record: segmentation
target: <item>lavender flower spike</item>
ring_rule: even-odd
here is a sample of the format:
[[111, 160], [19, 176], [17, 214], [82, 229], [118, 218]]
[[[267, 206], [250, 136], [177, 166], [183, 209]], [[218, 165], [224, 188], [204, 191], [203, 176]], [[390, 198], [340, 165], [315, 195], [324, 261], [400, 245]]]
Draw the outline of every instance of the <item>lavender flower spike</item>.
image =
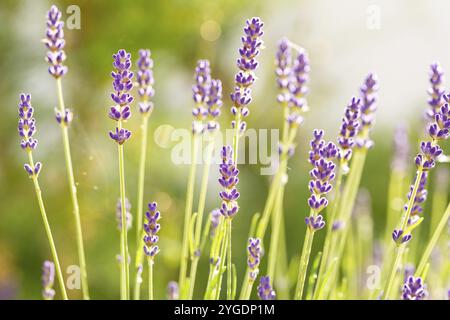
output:
[[[426, 188], [428, 172], [423, 172], [418, 187], [413, 203], [410, 213], [410, 217], [407, 223], [410, 225], [415, 223], [419, 217], [423, 210], [421, 206], [425, 201], [427, 197], [427, 192]], [[412, 195], [413, 189], [416, 181], [414, 180], [413, 184], [410, 186], [410, 190], [407, 196], [408, 200], [410, 200]], [[409, 205], [405, 203], [404, 210], [407, 211]], [[417, 179], [417, 176], [414, 178]]]
[[307, 94], [308, 90], [306, 85], [309, 79], [310, 66], [308, 56], [305, 50], [301, 48], [294, 62], [292, 70], [292, 79], [289, 85], [289, 90], [291, 94], [289, 105], [295, 110], [304, 112], [308, 110], [306, 99], [303, 97]]
[[211, 75], [210, 65], [208, 60], [199, 60], [196, 67], [195, 72], [195, 84], [192, 88], [193, 95], [193, 99], [196, 105], [192, 112], [194, 119], [192, 126], [193, 133], [198, 134], [203, 132], [203, 121], [207, 119], [208, 113], [208, 108], [207, 104], [208, 102], [209, 94], [211, 83]]
[[113, 81], [113, 86], [114, 92], [110, 95], [115, 105], [111, 107], [108, 114], [110, 118], [118, 122], [118, 126], [116, 127], [115, 132], [110, 132], [109, 136], [119, 144], [125, 143], [131, 137], [131, 132], [122, 128], [122, 122], [128, 120], [131, 116], [131, 110], [129, 104], [134, 100], [130, 92], [133, 87], [133, 83], [132, 81], [134, 74], [130, 71], [131, 65], [131, 55], [122, 49], [112, 56], [114, 60], [113, 65], [115, 70], [111, 74]]
[[217, 119], [220, 115], [223, 102], [222, 99], [222, 82], [217, 79], [212, 79], [209, 89], [207, 102], [208, 110], [208, 118], [207, 129], [212, 132], [219, 130], [220, 126]]
[[396, 126], [394, 136], [394, 144], [393, 149], [394, 156], [390, 167], [394, 170], [404, 172], [407, 170], [409, 158], [409, 149], [410, 149], [407, 129], [405, 124], [400, 123]]
[[56, 79], [57, 79], [66, 74], [68, 70], [67, 66], [64, 66], [63, 63], [66, 59], [66, 55], [63, 49], [65, 45], [64, 34], [63, 28], [65, 23], [61, 19], [61, 12], [54, 4], [50, 9], [47, 14], [47, 24], [46, 37], [43, 41], [48, 50], [46, 57], [46, 60], [50, 65], [48, 69], [49, 73]]
[[44, 300], [53, 300], [53, 299], [55, 295], [55, 291], [53, 288], [54, 281], [55, 275], [55, 266], [53, 262], [49, 261], [44, 261], [42, 268], [42, 284], [43, 288], [42, 293]]
[[158, 222], [160, 218], [160, 213], [157, 209], [157, 202], [153, 202], [148, 204], [148, 210], [145, 215], [147, 222], [148, 223], [144, 223], [144, 230], [146, 234], [144, 237], [144, 252], [147, 257], [153, 259], [159, 251], [159, 248], [157, 244], [159, 240], [157, 234], [160, 228], [160, 224]]
[[139, 58], [137, 62], [138, 68], [136, 85], [138, 89], [138, 94], [142, 100], [139, 103], [139, 109], [140, 113], [146, 115], [151, 113], [153, 109], [153, 103], [154, 102], [150, 101], [153, 97], [155, 93], [153, 86], [154, 85], [153, 68], [153, 61], [151, 58], [151, 54], [150, 50], [141, 49], [139, 52]]
[[[125, 199], [126, 217], [126, 226], [128, 231], [131, 228], [132, 224], [131, 204], [128, 199], [128, 198]], [[122, 209], [120, 197], [117, 202], [116, 209], [116, 218], [118, 226], [118, 229], [121, 230], [122, 228], [122, 217], [121, 215]]]
[[260, 263], [261, 255], [261, 240], [258, 238], [250, 238], [249, 240], [249, 244], [247, 248], [247, 264], [250, 271], [249, 272], [249, 276], [252, 281], [255, 281], [259, 272], [258, 268]]
[[392, 237], [394, 241], [395, 242], [399, 245], [407, 242], [411, 240], [412, 236], [411, 234], [404, 234], [404, 231], [400, 229], [394, 229], [393, 234], [392, 232]]
[[[20, 147], [28, 153], [30, 153], [36, 148], [38, 141], [32, 137], [36, 132], [36, 126], [34, 116], [34, 109], [31, 104], [31, 95], [22, 93], [20, 96], [20, 101], [18, 107], [19, 111], [18, 132], [21, 139]], [[42, 165], [40, 162], [34, 163], [25, 164], [24, 168], [30, 178], [38, 176], [40, 172]]]
[[360, 125], [359, 123], [360, 119], [360, 105], [361, 100], [354, 97], [353, 96], [351, 100], [345, 110], [344, 116], [342, 120], [342, 123], [338, 138], [338, 143], [340, 148], [339, 157], [346, 165], [351, 158], [352, 154], [352, 150], [355, 144], [355, 138], [358, 132]]
[[175, 281], [171, 281], [168, 283], [167, 290], [167, 299], [170, 300], [178, 300], [179, 298], [179, 287], [177, 282]]
[[375, 116], [377, 96], [378, 84], [378, 80], [376, 74], [370, 73], [365, 79], [363, 84], [360, 89], [361, 97], [361, 124], [360, 133], [357, 142], [357, 146], [361, 148], [368, 148], [372, 147], [374, 143], [369, 137], [369, 133], [372, 127], [375, 120]]
[[218, 225], [219, 225], [221, 213], [219, 209], [214, 209], [210, 214], [210, 237], [214, 237], [216, 233]]
[[289, 90], [289, 85], [291, 80], [292, 66], [291, 67], [292, 61], [291, 49], [287, 38], [282, 38], [278, 45], [278, 50], [276, 54], [275, 62], [276, 68], [275, 72], [277, 85], [280, 90], [280, 92], [277, 97], [278, 103], [288, 103], [291, 96]]
[[425, 285], [420, 277], [414, 278], [416, 277], [410, 276], [406, 279], [406, 281], [402, 290], [402, 299], [405, 300], [421, 300], [425, 299], [428, 294], [426, 290], [426, 285]]
[[220, 211], [223, 216], [227, 218], [233, 218], [236, 214], [238, 212], [239, 208], [237, 201], [240, 195], [236, 187], [239, 181], [238, 177], [239, 171], [236, 166], [233, 160], [233, 151], [231, 146], [224, 146], [222, 149], [222, 162], [219, 167], [219, 171], [221, 175], [219, 179], [219, 183], [225, 189], [218, 194], [222, 200], [222, 204], [220, 208]]
[[428, 103], [430, 107], [426, 112], [426, 116], [429, 120], [433, 120], [435, 115], [438, 113], [440, 108], [444, 102], [443, 96], [445, 92], [444, 93], [443, 85], [444, 75], [443, 71], [441, 67], [438, 63], [434, 63], [430, 65], [430, 70], [429, 77], [430, 87], [428, 90], [429, 100], [428, 98]]
[[257, 289], [258, 295], [261, 300], [274, 300], [276, 296], [276, 294], [272, 287], [270, 283], [270, 277], [266, 276], [267, 277], [262, 276], [260, 280], [260, 284], [259, 284]]
[[[257, 58], [263, 45], [261, 38], [263, 34], [263, 23], [260, 18], [256, 17], [246, 20], [246, 26], [244, 29], [244, 36], [241, 38], [242, 46], [239, 50], [240, 56], [237, 61], [237, 65], [240, 71], [235, 76], [235, 87], [231, 97], [233, 104], [231, 111], [235, 117], [244, 117], [248, 116], [249, 112], [248, 106], [252, 99], [251, 92], [251, 85], [255, 82], [256, 78], [254, 72], [258, 65]], [[243, 121], [238, 123], [240, 132], [244, 133], [247, 124]], [[233, 120], [232, 125], [233, 129], [237, 124]]]

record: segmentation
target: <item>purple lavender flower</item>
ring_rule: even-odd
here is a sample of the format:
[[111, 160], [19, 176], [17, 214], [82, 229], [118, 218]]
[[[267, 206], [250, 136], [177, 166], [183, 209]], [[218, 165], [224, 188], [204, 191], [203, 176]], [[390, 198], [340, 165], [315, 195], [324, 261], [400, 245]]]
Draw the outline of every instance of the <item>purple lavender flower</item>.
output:
[[251, 281], [255, 281], [259, 272], [258, 268], [260, 263], [261, 255], [261, 242], [259, 238], [250, 238], [249, 240], [249, 244], [247, 248], [247, 263], [248, 267], [250, 270], [249, 274]]
[[318, 216], [311, 215], [310, 217], [306, 217], [305, 220], [306, 225], [313, 231], [317, 231], [321, 229], [325, 226], [325, 222], [323, 219], [322, 215], [316, 215]]
[[[125, 198], [126, 219], [126, 229], [128, 230], [131, 228], [132, 224], [131, 204], [128, 199], [129, 198]], [[118, 226], [118, 229], [121, 230], [122, 228], [122, 216], [121, 211], [122, 213], [122, 207], [120, 197], [117, 202], [116, 209], [116, 218]]]
[[179, 298], [179, 287], [177, 282], [175, 281], [171, 281], [168, 283], [167, 290], [167, 299], [170, 300], [178, 300]]
[[214, 237], [216, 233], [218, 225], [219, 225], [221, 215], [221, 211], [218, 209], [214, 209], [210, 214], [210, 237]]
[[428, 93], [429, 97], [428, 102], [430, 109], [426, 111], [426, 116], [429, 120], [433, 120], [436, 113], [438, 113], [440, 108], [444, 102], [443, 99], [444, 91], [443, 86], [443, 82], [444, 74], [441, 67], [438, 63], [433, 63], [430, 67], [429, 80], [430, 84], [430, 88], [428, 89]]
[[160, 213], [157, 209], [157, 202], [153, 202], [148, 204], [148, 210], [145, 215], [147, 222], [148, 223], [144, 223], [144, 230], [146, 234], [144, 237], [144, 252], [149, 258], [153, 259], [159, 251], [159, 248], [157, 244], [159, 240], [157, 234], [160, 228], [160, 224], [158, 222], [160, 218]]
[[[310, 162], [314, 162], [314, 168], [309, 172], [312, 179], [309, 183], [309, 189], [311, 193], [308, 203], [311, 208], [314, 212], [313, 222], [318, 219], [317, 214], [323, 210], [328, 205], [328, 201], [324, 196], [331, 191], [332, 187], [331, 182], [335, 177], [334, 168], [335, 170], [335, 163], [331, 160], [337, 156], [337, 147], [332, 143], [325, 144], [317, 140], [323, 136], [323, 132], [316, 130], [314, 132], [314, 138], [311, 142]], [[311, 227], [311, 217], [306, 219], [306, 223]], [[317, 144], [322, 146], [320, 149], [316, 150]], [[315, 161], [311, 161], [311, 159], [316, 159]], [[316, 151], [319, 154], [315, 154]]]
[[406, 281], [403, 287], [402, 292], [402, 299], [405, 300], [421, 300], [425, 299], [428, 294], [426, 290], [426, 285], [425, 285], [420, 277], [415, 278], [414, 276], [409, 276]]
[[290, 107], [293, 107], [296, 112], [302, 111], [303, 112], [307, 110], [307, 105], [306, 100], [304, 97], [308, 91], [306, 84], [309, 79], [309, 73], [310, 69], [309, 60], [306, 52], [304, 49], [300, 49], [299, 53], [294, 61], [292, 71], [292, 79], [289, 85], [289, 90], [291, 94], [289, 104]]
[[403, 172], [407, 170], [409, 155], [409, 151], [410, 147], [409, 142], [407, 128], [405, 124], [401, 123], [396, 126], [394, 136], [394, 143], [393, 150], [394, 156], [390, 167], [394, 170]]
[[193, 99], [196, 104], [192, 112], [194, 119], [193, 126], [192, 128], [194, 133], [199, 133], [203, 132], [203, 121], [207, 118], [208, 114], [208, 108], [207, 104], [211, 83], [211, 74], [210, 65], [208, 60], [199, 60], [196, 67], [195, 72], [195, 79], [196, 83], [192, 88], [193, 95]]
[[276, 294], [272, 287], [270, 283], [270, 277], [266, 276], [264, 278], [264, 276], [260, 278], [260, 283], [257, 288], [258, 295], [261, 300], [274, 300], [276, 296]]
[[222, 204], [220, 210], [222, 215], [227, 218], [233, 218], [236, 214], [238, 212], [239, 208], [237, 201], [240, 195], [236, 187], [239, 181], [238, 177], [239, 171], [236, 166], [233, 160], [233, 151], [231, 146], [224, 146], [222, 149], [222, 162], [219, 167], [219, 172], [221, 176], [219, 180], [220, 185], [225, 189], [218, 194], [222, 200]]
[[[237, 116], [238, 112], [244, 118], [249, 115], [248, 104], [252, 101], [251, 92], [251, 86], [254, 82], [256, 78], [254, 72], [258, 65], [256, 59], [264, 42], [261, 39], [263, 32], [262, 28], [263, 24], [260, 18], [255, 17], [246, 21], [246, 26], [244, 29], [244, 36], [241, 38], [242, 46], [239, 50], [240, 56], [237, 61], [237, 65], [240, 70], [235, 77], [235, 86], [234, 91], [231, 95], [231, 99], [233, 102], [233, 106], [231, 109], [233, 115]], [[244, 131], [246, 126], [245, 122], [242, 122], [239, 129], [242, 133]], [[231, 126], [235, 127], [236, 125], [235, 121], [233, 121]]]
[[[426, 188], [428, 172], [423, 172], [421, 176], [421, 180], [420, 180], [416, 195], [414, 199], [410, 214], [410, 218], [409, 219], [408, 224], [414, 224], [417, 219], [419, 214], [421, 214], [423, 210], [421, 206], [425, 201], [427, 197], [427, 192]], [[416, 176], [407, 196], [408, 200], [410, 200], [417, 177], [417, 174]], [[406, 203], [403, 210], [407, 211], [408, 207]]]
[[360, 132], [364, 135], [360, 135], [357, 141], [357, 146], [360, 147], [368, 148], [372, 147], [374, 143], [369, 137], [369, 132], [375, 120], [375, 116], [377, 96], [376, 96], [378, 88], [378, 80], [376, 74], [370, 73], [365, 79], [363, 84], [360, 89], [361, 97], [361, 104], [360, 108], [361, 112], [361, 125]]
[[153, 87], [154, 83], [153, 70], [153, 61], [151, 58], [151, 54], [150, 50], [146, 49], [140, 49], [139, 52], [139, 58], [137, 62], [138, 67], [137, 76], [137, 82], [138, 94], [141, 100], [139, 103], [139, 111], [143, 114], [150, 114], [153, 109], [153, 102], [149, 101], [153, 98], [155, 92]]
[[44, 299], [47, 300], [53, 300], [53, 299], [55, 295], [55, 291], [53, 288], [54, 281], [55, 275], [55, 267], [53, 262], [45, 260], [43, 264], [42, 269], [42, 277], [41, 279], [43, 288], [42, 293]]
[[309, 157], [308, 162], [309, 160], [310, 164], [314, 166], [316, 161], [320, 160], [320, 151], [323, 147], [325, 145], [325, 141], [322, 139], [325, 131], [316, 129], [313, 132], [313, 137], [315, 137], [311, 140], [310, 145], [311, 149], [309, 153]]
[[55, 117], [58, 123], [62, 125], [68, 126], [71, 123], [73, 119], [73, 113], [71, 110], [67, 109], [66, 109], [62, 112], [59, 110], [55, 109]]
[[50, 9], [47, 14], [47, 22], [46, 37], [43, 41], [48, 50], [46, 57], [46, 60], [50, 65], [48, 69], [49, 73], [56, 79], [60, 78], [62, 76], [68, 72], [68, 68], [62, 64], [66, 59], [66, 55], [63, 49], [65, 45], [64, 34], [63, 28], [65, 23], [61, 19], [61, 12], [54, 4]]
[[[31, 95], [22, 93], [20, 97], [18, 108], [19, 113], [18, 130], [19, 135], [21, 138], [20, 147], [28, 153], [31, 153], [37, 146], [38, 141], [32, 137], [36, 131], [36, 126], [34, 116], [34, 109], [31, 104]], [[29, 177], [36, 177], [39, 175], [42, 165], [40, 162], [34, 164], [32, 163], [24, 165], [24, 170], [28, 173]]]
[[120, 145], [130, 138], [131, 132], [120, 127], [122, 122], [128, 120], [131, 116], [131, 110], [129, 104], [134, 100], [130, 92], [134, 86], [132, 81], [134, 74], [130, 71], [131, 65], [131, 54], [122, 49], [117, 52], [118, 53], [113, 55], [113, 66], [116, 70], [111, 73], [113, 80], [113, 87], [114, 91], [111, 95], [112, 100], [116, 105], [112, 106], [108, 114], [110, 118], [118, 122], [119, 123], [116, 128], [115, 133], [110, 131], [109, 136]]
[[410, 239], [411, 241], [412, 235], [410, 234], [404, 234], [404, 231], [400, 229], [394, 229], [393, 234], [392, 232], [392, 237], [395, 243], [396, 242], [398, 244], [402, 244], [408, 242]]
[[342, 120], [342, 123], [338, 138], [338, 143], [340, 148], [340, 152], [339, 156], [346, 164], [351, 158], [352, 154], [352, 150], [355, 144], [355, 138], [357, 134], [360, 127], [359, 120], [360, 122], [360, 112], [361, 100], [354, 97], [353, 96], [351, 100], [345, 110], [344, 116]]
[[291, 49], [287, 38], [283, 38], [279, 42], [275, 60], [276, 70], [275, 70], [277, 86], [281, 90], [277, 97], [278, 103], [288, 103], [290, 99], [289, 85], [292, 77], [292, 60]]
[[207, 100], [208, 114], [208, 118], [207, 129], [211, 132], [218, 130], [220, 127], [217, 118], [220, 116], [222, 104], [222, 82], [217, 79], [212, 79], [209, 87]]

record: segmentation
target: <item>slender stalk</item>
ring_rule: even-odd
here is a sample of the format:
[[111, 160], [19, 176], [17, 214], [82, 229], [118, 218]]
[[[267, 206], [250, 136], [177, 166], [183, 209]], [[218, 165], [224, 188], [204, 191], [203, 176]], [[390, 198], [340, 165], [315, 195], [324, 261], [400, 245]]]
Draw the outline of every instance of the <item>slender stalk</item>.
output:
[[137, 215], [136, 238], [136, 246], [141, 248], [142, 240], [141, 236], [143, 227], [143, 212], [144, 200], [143, 202], [144, 194], [145, 170], [147, 147], [148, 123], [148, 114], [142, 115], [141, 131], [142, 135], [140, 153], [139, 169], [138, 180], [138, 188], [137, 211]]
[[[55, 268], [62, 296], [64, 300], [68, 300], [68, 298], [65, 287], [64, 280], [62, 273], [62, 271], [58, 257], [57, 253], [56, 248], [47, 216], [42, 196], [42, 191], [41, 191], [37, 176], [33, 174], [32, 178], [40, 210], [45, 230], [47, 236], [51, 251], [55, 266]], [[29, 165], [30, 163], [31, 169], [35, 167], [31, 151], [28, 151]]]
[[425, 269], [429, 258], [433, 250], [437, 243], [442, 232], [445, 228], [450, 217], [450, 203], [449, 203], [436, 228], [434, 231], [432, 236], [421, 258], [416, 271], [416, 276], [421, 276]]
[[382, 299], [385, 300], [389, 298], [390, 297], [390, 293], [392, 289], [397, 271], [400, 260], [401, 262], [401, 258], [403, 251], [403, 246], [398, 246], [396, 251], [396, 255], [394, 260], [392, 260], [392, 263], [390, 269], [389, 275], [386, 282], [383, 292], [383, 294]]
[[[301, 301], [304, 288], [308, 264], [312, 246], [314, 236], [314, 232], [308, 227], [306, 229], [306, 233], [300, 260], [299, 270], [297, 284], [295, 292], [295, 299]], [[310, 216], [313, 213], [311, 212]]]
[[227, 240], [227, 298], [228, 300], [232, 300], [232, 240], [231, 236], [232, 232], [232, 219], [228, 217], [227, 222], [227, 227], [228, 225], [227, 232], [228, 233]]
[[149, 275], [148, 284], [149, 296], [149, 300], [153, 300], [153, 266], [154, 262], [152, 258], [150, 258], [148, 259]]
[[218, 278], [214, 288], [215, 292], [215, 298], [217, 301], [220, 297], [221, 290], [222, 286], [223, 273], [224, 273], [227, 250], [228, 239], [227, 224], [226, 218], [225, 220], [224, 218], [223, 225], [223, 235], [221, 243], [220, 256], [220, 260]]
[[[77, 190], [75, 182], [70, 147], [67, 125], [62, 122], [61, 125], [61, 130], [65, 157], [66, 167], [73, 210], [75, 220], [76, 236], [77, 248], [81, 274], [82, 291], [83, 299], [88, 300], [89, 298], [89, 294], [86, 265], [81, 223], [79, 207], [77, 195]], [[64, 114], [65, 108], [62, 89], [61, 78], [56, 78], [58, 101], [61, 114]]]
[[195, 285], [196, 274], [197, 270], [198, 262], [200, 257], [200, 253], [201, 237], [203, 220], [206, 198], [211, 159], [213, 154], [214, 148], [214, 139], [207, 147], [207, 153], [204, 165], [203, 170], [200, 193], [198, 206], [198, 210], [196, 222], [196, 228], [194, 238], [195, 247], [195, 251], [192, 259], [190, 275], [190, 284], [187, 299], [192, 299]]
[[185, 284], [187, 267], [189, 256], [189, 245], [188, 241], [189, 237], [189, 223], [191, 218], [192, 212], [193, 196], [194, 192], [195, 180], [196, 167], [198, 147], [198, 136], [194, 133], [192, 137], [191, 163], [189, 175], [187, 184], [186, 201], [184, 223], [181, 257], [180, 263], [179, 284], [180, 289], [182, 298], [186, 292]]
[[125, 202], [126, 204], [125, 187], [124, 159], [124, 152], [123, 145], [118, 144], [119, 170], [120, 189], [121, 207], [121, 218], [122, 224], [121, 233], [121, 237], [122, 245], [121, 243], [122, 267], [122, 271], [124, 275], [124, 286], [123, 298], [129, 299], [129, 262], [128, 245], [127, 236], [126, 209]]

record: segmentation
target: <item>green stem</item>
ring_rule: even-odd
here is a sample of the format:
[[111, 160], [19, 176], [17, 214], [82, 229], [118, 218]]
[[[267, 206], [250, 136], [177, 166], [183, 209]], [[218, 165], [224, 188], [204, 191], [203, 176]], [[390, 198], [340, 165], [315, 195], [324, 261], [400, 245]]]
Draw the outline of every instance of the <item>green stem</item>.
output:
[[[124, 282], [124, 288], [122, 294], [122, 299], [129, 299], [129, 258], [128, 249], [127, 234], [126, 211], [126, 201], [125, 184], [124, 161], [124, 150], [123, 145], [118, 144], [119, 171], [120, 188], [121, 208], [121, 242], [122, 270]], [[119, 127], [121, 125], [119, 120]]]
[[149, 275], [148, 284], [149, 296], [149, 300], [153, 300], [153, 266], [154, 262], [152, 258], [150, 258], [148, 259]]
[[[64, 300], [68, 300], [68, 298], [65, 287], [64, 280], [56, 248], [47, 216], [42, 196], [42, 191], [41, 191], [37, 176], [33, 174], [32, 178], [40, 210], [45, 230], [47, 236], [51, 251], [55, 266], [55, 268], [62, 296]], [[34, 169], [35, 167], [31, 151], [28, 151], [29, 165]]]
[[196, 274], [197, 270], [198, 263], [200, 256], [200, 241], [201, 239], [203, 219], [207, 192], [210, 167], [211, 159], [213, 154], [214, 146], [214, 141], [207, 145], [207, 153], [204, 165], [203, 170], [200, 193], [198, 206], [198, 210], [196, 222], [196, 228], [194, 237], [195, 247], [195, 251], [192, 260], [190, 274], [190, 284], [187, 299], [192, 299], [195, 285]]
[[422, 177], [424, 171], [418, 170], [416, 174], [416, 177], [413, 189], [408, 203], [408, 207], [402, 225], [401, 230], [405, 231], [406, 233], [406, 229], [414, 203], [418, 189], [420, 185], [420, 181]]
[[227, 222], [228, 227], [227, 230], [228, 235], [227, 238], [227, 243], [228, 241], [227, 250], [227, 298], [228, 300], [232, 300], [232, 240], [231, 236], [232, 232], [232, 219], [228, 217]]
[[392, 263], [390, 268], [390, 272], [386, 282], [386, 284], [384, 288], [382, 299], [385, 300], [389, 299], [391, 290], [393, 286], [399, 263], [400, 262], [403, 251], [403, 247], [402, 246], [398, 246], [396, 251], [396, 255], [394, 260], [392, 260]]
[[[65, 159], [71, 199], [73, 206], [73, 212], [75, 220], [76, 236], [77, 248], [80, 267], [83, 299], [88, 300], [89, 298], [89, 294], [86, 263], [82, 232], [80, 213], [77, 195], [77, 191], [73, 169], [67, 125], [63, 122], [61, 122], [61, 130], [64, 149]], [[57, 88], [57, 92], [60, 111], [64, 116], [65, 108], [61, 82], [61, 78], [56, 79]]]
[[179, 281], [179, 285], [181, 292], [181, 297], [186, 293], [185, 288], [186, 275], [187, 267], [189, 256], [189, 223], [191, 218], [192, 212], [193, 197], [194, 191], [195, 182], [196, 164], [198, 148], [198, 136], [194, 133], [192, 138], [191, 163], [187, 186], [184, 225], [180, 266]]
[[[314, 232], [308, 227], [307, 228], [300, 261], [297, 285], [295, 292], [295, 300], [301, 300], [302, 298], [306, 276], [312, 245], [314, 236]], [[311, 212], [310, 216], [313, 213]]]
[[423, 273], [427, 264], [429, 258], [431, 254], [439, 239], [439, 238], [446, 226], [450, 216], [450, 203], [449, 203], [436, 228], [433, 233], [432, 237], [428, 243], [426, 248], [421, 258], [416, 271], [416, 276], [421, 276]]

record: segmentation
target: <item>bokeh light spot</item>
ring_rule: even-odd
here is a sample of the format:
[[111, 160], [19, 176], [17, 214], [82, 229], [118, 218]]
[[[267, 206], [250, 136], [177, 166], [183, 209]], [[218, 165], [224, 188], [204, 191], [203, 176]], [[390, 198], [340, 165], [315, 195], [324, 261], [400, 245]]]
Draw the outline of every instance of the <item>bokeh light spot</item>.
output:
[[200, 34], [203, 39], [209, 41], [215, 41], [220, 38], [221, 32], [221, 28], [219, 24], [216, 21], [212, 20], [208, 20], [203, 22], [200, 28]]

